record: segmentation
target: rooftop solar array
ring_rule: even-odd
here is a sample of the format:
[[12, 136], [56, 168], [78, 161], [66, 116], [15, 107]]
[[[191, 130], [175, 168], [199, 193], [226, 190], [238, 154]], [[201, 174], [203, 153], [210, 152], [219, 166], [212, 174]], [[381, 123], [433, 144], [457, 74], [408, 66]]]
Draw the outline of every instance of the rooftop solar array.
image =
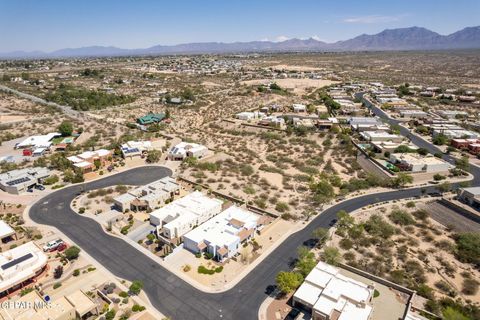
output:
[[6, 184], [9, 186], [11, 186], [26, 182], [32, 180], [28, 177], [23, 177], [21, 178], [9, 181]]
[[28, 254], [22, 256], [18, 258], [12, 260], [8, 262], [1, 266], [2, 271], [3, 270], [6, 270], [19, 264], [33, 257], [32, 253], [28, 253]]
[[137, 148], [133, 148], [131, 149], [123, 149], [125, 154], [138, 152], [141, 151]]

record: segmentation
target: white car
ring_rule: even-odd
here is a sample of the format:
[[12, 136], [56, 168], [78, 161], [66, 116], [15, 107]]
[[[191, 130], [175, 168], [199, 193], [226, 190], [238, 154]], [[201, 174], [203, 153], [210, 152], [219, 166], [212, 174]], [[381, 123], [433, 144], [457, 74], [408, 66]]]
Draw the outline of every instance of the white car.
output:
[[43, 251], [46, 252], [55, 250], [58, 247], [64, 243], [63, 240], [59, 239], [55, 240], [54, 240], [47, 243], [46, 244], [43, 248]]

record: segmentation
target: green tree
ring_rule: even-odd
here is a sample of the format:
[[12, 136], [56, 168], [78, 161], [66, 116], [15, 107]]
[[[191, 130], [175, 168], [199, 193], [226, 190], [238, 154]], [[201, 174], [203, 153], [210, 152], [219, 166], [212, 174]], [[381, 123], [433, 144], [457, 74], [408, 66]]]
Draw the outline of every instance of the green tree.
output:
[[277, 274], [276, 278], [276, 282], [279, 289], [283, 294], [287, 294], [295, 290], [300, 286], [303, 281], [303, 277], [300, 273], [296, 272], [288, 272], [282, 271]]
[[313, 193], [313, 201], [319, 204], [327, 202], [332, 199], [334, 195], [335, 195], [334, 190], [330, 183], [326, 180], [322, 179], [317, 182], [310, 185], [310, 188]]
[[338, 218], [337, 226], [340, 228], [349, 228], [353, 225], [355, 221], [353, 217], [344, 210], [339, 210], [341, 211], [337, 212], [337, 220]]
[[451, 188], [451, 184], [448, 182], [446, 181], [436, 186], [436, 189], [441, 193], [448, 192]]
[[341, 261], [341, 255], [337, 247], [327, 246], [329, 247], [324, 247], [324, 249], [321, 255], [323, 260], [327, 263], [333, 265], [338, 265]]
[[62, 136], [68, 136], [72, 135], [73, 131], [73, 124], [69, 121], [65, 120], [59, 125], [58, 129]]
[[313, 230], [312, 235], [313, 238], [318, 240], [318, 241], [317, 245], [320, 246], [324, 244], [329, 238], [329, 230], [325, 228], [321, 228], [321, 227], [319, 228], [315, 228], [317, 229]]
[[468, 171], [470, 167], [469, 162], [469, 157], [467, 156], [463, 156], [459, 159], [456, 159], [455, 163], [457, 168], [466, 171]]
[[441, 133], [432, 138], [432, 142], [436, 145], [443, 145], [447, 143], [448, 141], [448, 137]]
[[405, 186], [405, 185], [413, 182], [413, 177], [410, 175], [406, 173], [400, 172], [401, 173], [397, 173], [397, 176], [391, 180], [391, 186], [394, 187], [401, 187]]
[[143, 288], [143, 283], [141, 281], [137, 280], [133, 281], [129, 288], [129, 290], [130, 294], [134, 295], [138, 295], [141, 291]]
[[151, 163], [155, 163], [159, 161], [161, 157], [161, 151], [157, 150], [149, 150], [146, 158], [147, 162]]
[[444, 309], [442, 313], [443, 315], [443, 319], [446, 320], [472, 320], [459, 311], [451, 307], [448, 307]]
[[98, 170], [101, 166], [101, 161], [99, 159], [95, 159], [94, 162], [95, 169]]
[[64, 253], [65, 257], [69, 260], [74, 260], [78, 258], [81, 250], [76, 246], [72, 246], [67, 249], [66, 249]]

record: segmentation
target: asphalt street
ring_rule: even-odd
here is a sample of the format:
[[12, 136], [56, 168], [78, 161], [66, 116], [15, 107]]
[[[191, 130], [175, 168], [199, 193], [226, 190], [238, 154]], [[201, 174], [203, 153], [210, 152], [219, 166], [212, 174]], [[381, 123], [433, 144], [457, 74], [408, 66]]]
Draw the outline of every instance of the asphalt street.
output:
[[[198, 290], [168, 271], [121, 239], [106, 234], [95, 220], [83, 217], [71, 210], [69, 204], [77, 194], [83, 190], [91, 190], [120, 184], [137, 185], [145, 184], [172, 174], [168, 168], [150, 166], [137, 168], [126, 172], [81, 185], [76, 185], [50, 194], [31, 207], [29, 216], [36, 223], [54, 226], [65, 234], [101, 264], [117, 276], [131, 281], [140, 279], [145, 284], [144, 289], [153, 305], [161, 312], [175, 320], [248, 319], [257, 319], [259, 307], [267, 296], [265, 291], [268, 286], [275, 284], [275, 276], [279, 271], [291, 269], [296, 256], [297, 248], [309, 240], [314, 229], [320, 227], [328, 227], [331, 220], [335, 218], [338, 211], [343, 210], [350, 212], [368, 205], [385, 201], [421, 196], [423, 191], [427, 193], [437, 192], [434, 187], [397, 190], [359, 197], [343, 201], [325, 210], [302, 230], [292, 235], [272, 252], [253, 270], [233, 288], [223, 293], [206, 293]], [[426, 148], [433, 153], [439, 151], [436, 147], [402, 129], [402, 133], [418, 145]], [[476, 186], [480, 175], [477, 167], [472, 166]], [[379, 109], [373, 111], [380, 116], [384, 117]], [[446, 161], [454, 161], [452, 157], [446, 156]], [[391, 123], [396, 123], [395, 120], [386, 120]]]

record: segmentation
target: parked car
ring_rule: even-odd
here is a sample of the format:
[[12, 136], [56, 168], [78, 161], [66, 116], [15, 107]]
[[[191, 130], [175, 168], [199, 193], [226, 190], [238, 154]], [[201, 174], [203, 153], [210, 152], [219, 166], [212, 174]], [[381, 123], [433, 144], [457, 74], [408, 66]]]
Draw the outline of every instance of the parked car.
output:
[[335, 225], [337, 223], [337, 219], [334, 219], [330, 221], [329, 226], [331, 226], [331, 227]]
[[269, 285], [266, 287], [265, 294], [270, 295], [276, 290], [277, 286], [275, 285]]
[[43, 246], [43, 251], [45, 252], [49, 252], [54, 251], [60, 246], [63, 244], [65, 244], [62, 239], [57, 239], [52, 241], [51, 241], [45, 244], [44, 248]]
[[29, 189], [28, 187], [26, 191], [30, 193], [33, 193], [33, 188], [30, 187]]
[[45, 191], [45, 187], [42, 185], [38, 184], [34, 186], [35, 189], [43, 191], [44, 189]]
[[67, 247], [67, 244], [63, 242], [55, 249], [59, 252], [60, 252], [64, 251]]

